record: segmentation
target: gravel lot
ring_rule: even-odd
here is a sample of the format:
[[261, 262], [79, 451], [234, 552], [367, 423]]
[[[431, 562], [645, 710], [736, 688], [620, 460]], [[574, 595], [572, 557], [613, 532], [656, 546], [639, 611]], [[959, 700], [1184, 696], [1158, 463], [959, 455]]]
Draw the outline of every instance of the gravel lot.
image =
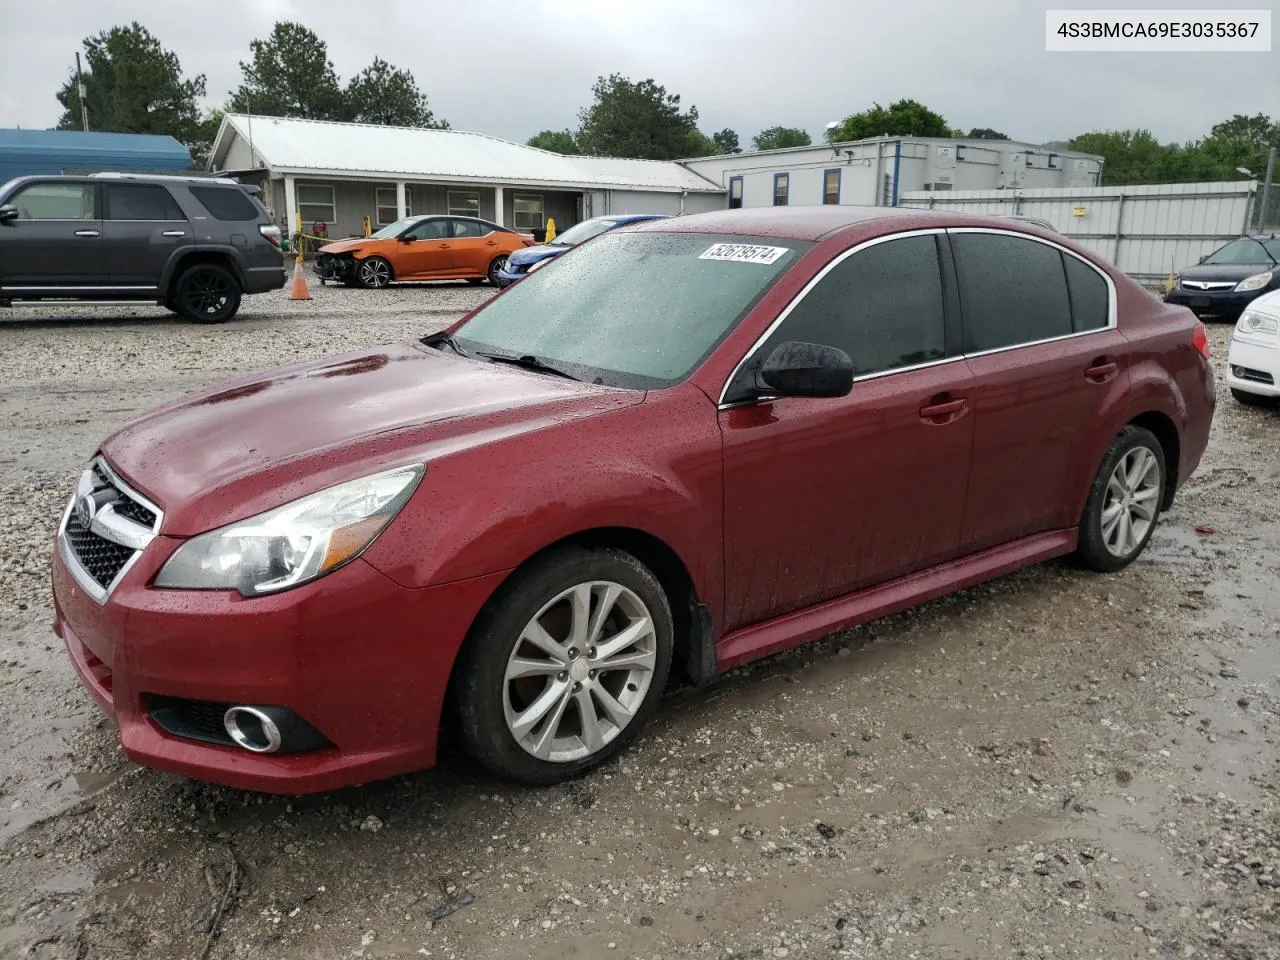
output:
[[[658, 720], [632, 752], [573, 785], [536, 790], [496, 783], [456, 756], [429, 773], [293, 801], [208, 786], [129, 766], [49, 631], [48, 536], [82, 463], [112, 427], [162, 401], [241, 371], [425, 334], [484, 299], [490, 288], [428, 286], [372, 292], [313, 286], [314, 301], [251, 297], [237, 321], [219, 328], [188, 327], [155, 308], [0, 310], [0, 579], [0, 955], [46, 958], [631, 957], [1227, 957], [1245, 960], [1280, 956], [1280, 593], [1274, 589], [1280, 561], [1280, 412], [1241, 409], [1223, 390], [1209, 454], [1141, 561], [1108, 578], [1051, 563], [732, 673], [701, 693], [673, 690]], [[1229, 327], [1210, 330], [1219, 370], [1225, 358]]]

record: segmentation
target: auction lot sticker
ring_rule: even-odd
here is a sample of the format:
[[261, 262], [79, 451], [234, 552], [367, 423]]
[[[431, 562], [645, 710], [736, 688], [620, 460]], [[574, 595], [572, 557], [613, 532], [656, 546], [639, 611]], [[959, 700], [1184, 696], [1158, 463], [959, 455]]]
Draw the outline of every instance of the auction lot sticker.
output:
[[731, 243], [719, 243], [713, 245], [700, 255], [698, 259], [760, 264], [767, 265], [772, 264], [789, 252], [788, 248], [780, 247]]

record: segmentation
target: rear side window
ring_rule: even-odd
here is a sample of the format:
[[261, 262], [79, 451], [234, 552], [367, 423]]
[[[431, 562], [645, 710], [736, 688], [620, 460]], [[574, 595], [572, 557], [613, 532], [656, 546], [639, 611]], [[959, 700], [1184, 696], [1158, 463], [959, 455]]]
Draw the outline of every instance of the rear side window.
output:
[[1097, 271], [1072, 255], [1064, 253], [1062, 255], [1070, 297], [1073, 329], [1077, 332], [1105, 328], [1109, 321], [1109, 295], [1107, 283]]
[[235, 187], [192, 186], [189, 191], [208, 211], [215, 219], [227, 221], [248, 221], [258, 219], [259, 212], [252, 200], [240, 189]]
[[492, 232], [490, 228], [478, 221], [458, 219], [453, 221], [454, 237], [461, 238], [477, 238], [485, 236]]
[[953, 233], [950, 240], [955, 254], [963, 305], [964, 344], [967, 352], [977, 352], [1030, 343], [1070, 334], [1073, 330], [1065, 273], [1058, 249], [1047, 244], [1009, 235], [976, 233]]
[[843, 349], [853, 360], [855, 375], [861, 376], [940, 359], [946, 356], [942, 283], [934, 235], [924, 235], [885, 241], [853, 254], [835, 266], [798, 304], [757, 353], [763, 359], [779, 342], [806, 341]]
[[108, 184], [105, 190], [106, 213], [104, 219], [122, 221], [180, 221], [187, 219], [169, 192], [164, 187], [154, 184]]

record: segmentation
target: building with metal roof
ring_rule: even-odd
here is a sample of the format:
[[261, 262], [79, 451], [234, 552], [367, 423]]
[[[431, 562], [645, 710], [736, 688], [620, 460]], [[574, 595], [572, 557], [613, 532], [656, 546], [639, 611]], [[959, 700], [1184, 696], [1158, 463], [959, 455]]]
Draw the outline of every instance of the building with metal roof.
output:
[[0, 182], [22, 175], [80, 174], [108, 171], [179, 173], [191, 169], [192, 159], [188, 148], [171, 136], [124, 133], [89, 132], [68, 130], [0, 129]]
[[591, 216], [613, 213], [647, 213], [674, 214], [724, 208], [725, 189], [676, 162], [567, 156], [472, 132], [229, 114], [225, 116], [211, 153], [210, 168], [259, 185], [274, 214], [291, 230], [299, 218], [308, 234], [320, 223], [330, 238], [360, 234], [366, 216], [374, 229], [407, 215], [427, 213], [478, 216], [536, 235], [554, 217], [558, 231]]

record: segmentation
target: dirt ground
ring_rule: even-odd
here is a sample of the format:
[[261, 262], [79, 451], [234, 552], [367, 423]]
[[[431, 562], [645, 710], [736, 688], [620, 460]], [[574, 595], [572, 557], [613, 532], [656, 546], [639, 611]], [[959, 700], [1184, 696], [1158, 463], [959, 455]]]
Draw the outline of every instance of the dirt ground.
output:
[[[673, 690], [657, 720], [630, 753], [571, 785], [536, 790], [497, 783], [453, 755], [438, 770], [326, 795], [291, 800], [218, 788], [132, 766], [122, 758], [111, 727], [80, 688], [50, 627], [47, 559], [54, 520], [94, 444], [117, 424], [172, 396], [243, 370], [423, 334], [488, 296], [486, 288], [429, 287], [373, 292], [313, 288], [313, 302], [258, 297], [227, 327], [189, 327], [152, 308], [0, 311], [0, 771], [0, 957], [65, 958], [706, 958], [1280, 957], [1280, 499], [1280, 412], [1243, 409], [1222, 389], [1210, 450], [1141, 560], [1120, 575], [1098, 576], [1051, 563], [729, 674], [704, 691]], [[1210, 333], [1220, 373], [1231, 328], [1218, 325]]]

